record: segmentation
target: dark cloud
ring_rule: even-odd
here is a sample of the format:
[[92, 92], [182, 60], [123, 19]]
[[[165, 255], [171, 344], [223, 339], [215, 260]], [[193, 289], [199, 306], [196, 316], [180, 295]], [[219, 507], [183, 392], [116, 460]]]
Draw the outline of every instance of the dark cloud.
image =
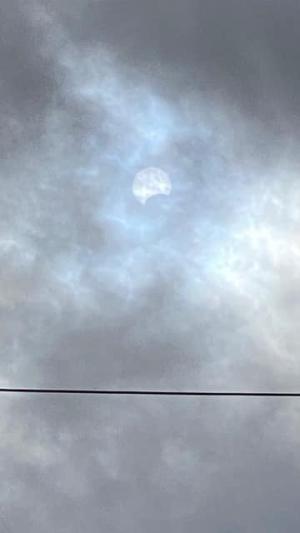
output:
[[22, 151], [29, 142], [34, 143], [43, 131], [43, 123], [45, 116], [54, 99], [57, 91], [59, 72], [55, 72], [55, 68], [51, 57], [47, 57], [42, 51], [43, 34], [30, 17], [30, 8], [34, 11], [34, 6], [30, 1], [27, 6], [16, 0], [10, 2], [2, 2], [1, 6], [0, 29], [1, 36], [0, 45], [0, 58], [1, 80], [0, 88], [1, 106], [1, 125], [0, 129], [1, 141], [1, 156], [3, 160], [11, 154]]
[[126, 0], [79, 2], [74, 10], [68, 2], [61, 3], [58, 8], [70, 34], [75, 41], [82, 43], [104, 43], [110, 47], [123, 59], [134, 65], [138, 64], [145, 74], [165, 84], [170, 92], [170, 85], [166, 81], [166, 72], [175, 70], [182, 82], [171, 87], [176, 92], [195, 88], [212, 97], [226, 101], [248, 113], [256, 115], [257, 119], [276, 129], [281, 134], [293, 127], [298, 128], [299, 91], [300, 75], [297, 51], [298, 47], [299, 4], [294, 0], [283, 3], [269, 0], [248, 2], [235, 0], [189, 1], [184, 3], [177, 1], [171, 3], [167, 1], [146, 3], [133, 0]]
[[[21, 525], [43, 531], [50, 531], [55, 527], [81, 531], [82, 527], [93, 529], [103, 523], [115, 531], [144, 526], [146, 531], [163, 527], [179, 532], [183, 526], [193, 533], [202, 525], [210, 531], [227, 531], [236, 527], [249, 531], [254, 527], [260, 533], [271, 527], [278, 532], [285, 528], [296, 529], [298, 523], [297, 500], [299, 478], [291, 453], [281, 446], [283, 433], [291, 438], [288, 411], [276, 402], [272, 405], [255, 400], [252, 406], [234, 405], [230, 400], [222, 406], [211, 400], [203, 400], [200, 409], [197, 401], [182, 402], [166, 400], [103, 400], [100, 404], [90, 399], [57, 400], [52, 398], [47, 400], [29, 400], [11, 412], [14, 416], [6, 434], [5, 442], [18, 449], [18, 454], [8, 458], [4, 472], [9, 483], [14, 489], [11, 499], [11, 528]], [[15, 444], [22, 438], [22, 453]], [[16, 417], [24, 422], [16, 424]], [[22, 495], [22, 506], [17, 495]]]

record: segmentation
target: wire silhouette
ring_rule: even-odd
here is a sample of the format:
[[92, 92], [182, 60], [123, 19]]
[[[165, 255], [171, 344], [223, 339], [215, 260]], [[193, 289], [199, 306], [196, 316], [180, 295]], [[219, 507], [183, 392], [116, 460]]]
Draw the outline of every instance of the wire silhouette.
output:
[[203, 397], [207, 396], [214, 397], [300, 397], [300, 392], [281, 392], [251, 391], [214, 391], [210, 390], [206, 391], [202, 390], [198, 391], [194, 390], [179, 391], [173, 390], [147, 390], [131, 389], [127, 390], [117, 389], [84, 389], [50, 388], [38, 388], [2, 387], [0, 389], [0, 393], [38, 394], [74, 395], [95, 395], [128, 396], [170, 396], [193, 397]]

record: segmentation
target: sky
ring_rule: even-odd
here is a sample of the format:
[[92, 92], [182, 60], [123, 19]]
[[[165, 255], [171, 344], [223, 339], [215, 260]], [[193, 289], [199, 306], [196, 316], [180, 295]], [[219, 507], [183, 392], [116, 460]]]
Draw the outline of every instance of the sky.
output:
[[[0, 154], [0, 387], [18, 387], [296, 391], [300, 389], [299, 329], [300, 307], [300, 183], [299, 179], [300, 89], [299, 35], [300, 5], [297, 0], [55, 0], [2, 0], [0, 8]], [[176, 533], [298, 533], [299, 527], [300, 455], [300, 407], [298, 399], [264, 398], [68, 397], [0, 396], [0, 531], [31, 533], [153, 532]], [[131, 190], [136, 176], [148, 168], [156, 168], [171, 181], [172, 190], [140, 203]]]

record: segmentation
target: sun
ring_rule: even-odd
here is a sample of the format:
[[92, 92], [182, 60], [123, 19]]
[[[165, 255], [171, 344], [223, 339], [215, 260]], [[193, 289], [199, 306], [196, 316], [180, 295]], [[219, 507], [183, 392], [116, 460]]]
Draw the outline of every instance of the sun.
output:
[[136, 174], [133, 182], [132, 191], [137, 200], [143, 204], [146, 204], [147, 200], [154, 196], [159, 195], [170, 195], [172, 188], [171, 180], [166, 172], [159, 168], [153, 167], [148, 167], [143, 169]]

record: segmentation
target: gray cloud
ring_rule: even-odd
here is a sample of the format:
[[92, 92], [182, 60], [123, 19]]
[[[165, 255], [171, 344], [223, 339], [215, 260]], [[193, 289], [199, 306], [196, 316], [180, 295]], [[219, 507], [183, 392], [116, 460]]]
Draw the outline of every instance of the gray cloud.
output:
[[[15, 2], [3, 6], [0, 58], [1, 69], [2, 159], [0, 170], [0, 249], [1, 379], [2, 385], [244, 389], [296, 389], [299, 381], [298, 289], [299, 285], [299, 200], [297, 140], [298, 67], [296, 63], [298, 8], [295, 2], [229, 2], [148, 3], [124, 2], [27, 3]], [[1, 512], [5, 529], [43, 532], [105, 529], [111, 531], [253, 531], [298, 531], [299, 466], [296, 403], [274, 400], [235, 401], [154, 399], [5, 398], [1, 399]], [[134, 198], [130, 189], [136, 172], [148, 166], [159, 166], [172, 178], [172, 195], [154, 197], [143, 207]]]
[[[299, 67], [297, 57], [299, 9], [298, 3], [293, 0], [286, 2], [255, 1], [251, 2], [231, 0], [224, 2], [218, 0], [201, 2], [190, 0], [186, 3], [166, 1], [148, 4], [132, 0], [108, 2], [79, 2], [74, 10], [67, 1], [60, 3], [59, 10], [71, 36], [82, 43], [106, 43], [115, 50], [118, 55], [133, 64], [138, 64], [145, 74], [157, 80], [165, 81], [166, 71], [176, 71], [181, 83], [171, 86], [176, 92], [195, 87], [212, 97], [228, 102], [251, 114], [255, 113], [257, 119], [275, 129], [278, 134], [287, 134], [292, 126], [298, 129]], [[170, 84], [165, 87], [170, 93]]]
[[[1, 146], [1, 160], [13, 154], [22, 152], [30, 144], [32, 149], [37, 138], [43, 131], [42, 123], [46, 113], [54, 98], [57, 90], [59, 72], [55, 72], [55, 67], [51, 58], [43, 54], [42, 47], [43, 36], [28, 15], [24, 6], [19, 2], [14, 0], [10, 2], [3, 2], [1, 8], [1, 41], [0, 54], [1, 76], [0, 90], [1, 102], [1, 126], [0, 130]], [[32, 3], [28, 3], [28, 8], [32, 7]]]

